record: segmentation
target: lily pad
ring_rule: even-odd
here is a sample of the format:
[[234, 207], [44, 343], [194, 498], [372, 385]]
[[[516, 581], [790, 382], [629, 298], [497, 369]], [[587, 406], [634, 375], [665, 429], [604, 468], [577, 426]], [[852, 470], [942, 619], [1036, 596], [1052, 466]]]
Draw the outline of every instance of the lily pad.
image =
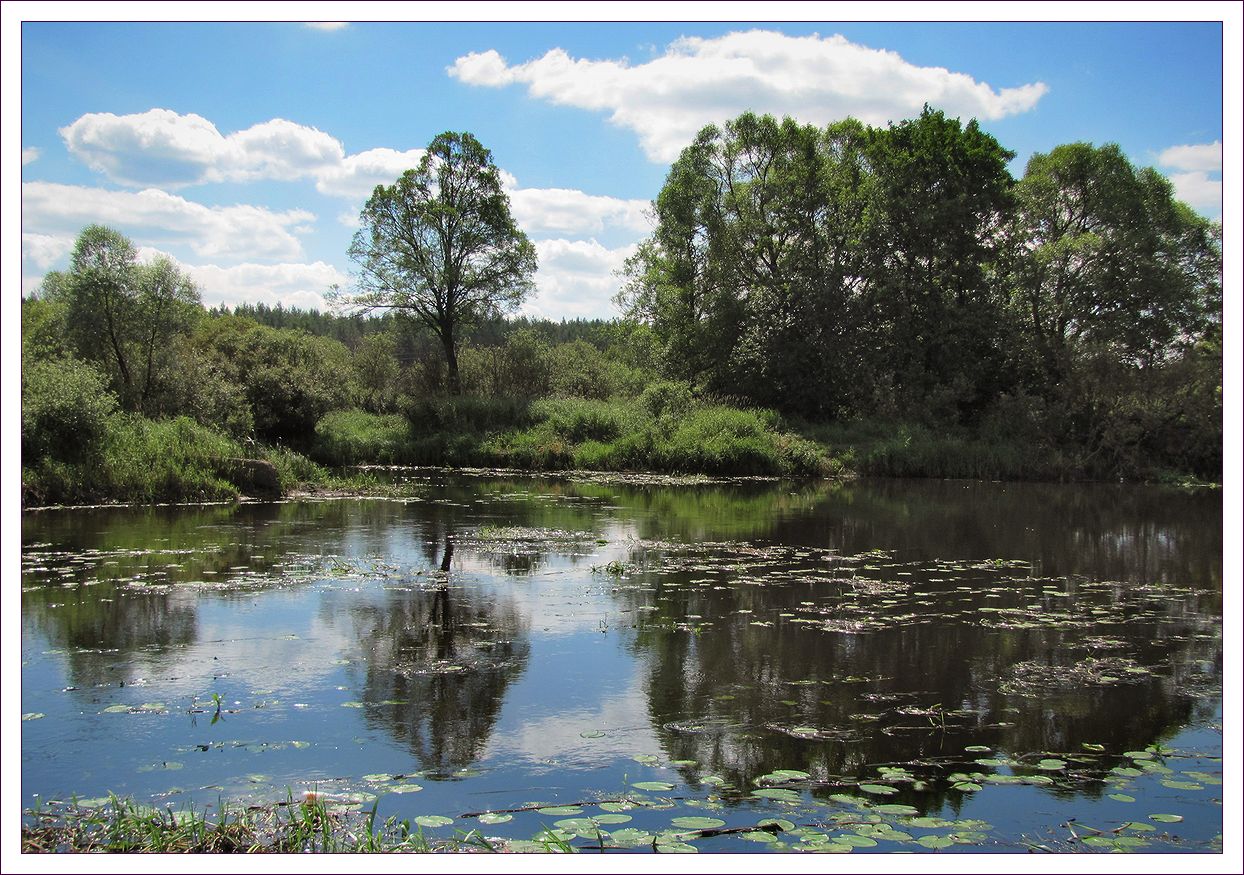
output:
[[910, 805], [904, 805], [900, 802], [886, 802], [880, 805], [874, 805], [872, 810], [881, 812], [883, 814], [896, 814], [904, 817], [916, 815], [920, 813], [920, 809]]
[[480, 822], [489, 825], [495, 825], [505, 823], [513, 820], [513, 815], [508, 813], [489, 813], [481, 814], [478, 818]]
[[678, 828], [691, 830], [710, 829], [720, 827], [725, 825], [725, 821], [715, 818], [696, 816], [688, 816], [673, 818], [671, 823]]
[[846, 845], [852, 847], [875, 847], [879, 844], [875, 839], [865, 836], [854, 834], [846, 834], [844, 835], [834, 836], [831, 841], [838, 844]]
[[421, 785], [410, 783], [404, 783], [391, 786], [387, 788], [387, 792], [400, 794], [418, 792], [424, 789]]
[[631, 828], [625, 828], [611, 832], [610, 837], [615, 844], [625, 847], [635, 847], [650, 844], [653, 837], [651, 833], [643, 830]]
[[886, 785], [873, 784], [860, 784], [859, 789], [867, 793], [875, 795], [893, 795], [899, 793], [896, 788]]
[[925, 835], [915, 841], [924, 847], [935, 850], [951, 847], [954, 843], [953, 839], [945, 836], [931, 835]]
[[44, 718], [46, 715], [41, 712], [31, 712], [22, 714], [21, 721], [30, 721]]
[[580, 733], [581, 738], [590, 739], [605, 737], [604, 731], [592, 729], [594, 730], [586, 730]]
[[959, 782], [953, 785], [952, 789], [962, 792], [975, 792], [982, 789], [982, 785], [971, 781], [967, 782]]
[[1065, 769], [1067, 764], [1064, 760], [1051, 758], [1041, 759], [1037, 764], [1038, 769], [1049, 771], [1057, 771]]
[[1135, 797], [1127, 794], [1119, 793], [1110, 793], [1107, 797], [1115, 801], [1128, 803], [1135, 802]]
[[130, 709], [129, 706], [121, 704], [114, 704], [103, 709], [103, 713], [128, 713]]
[[1181, 822], [1184, 818], [1180, 815], [1159, 813], [1161, 814], [1152, 814], [1148, 815], [1149, 819], [1162, 823], [1176, 823]]
[[437, 815], [422, 815], [414, 818], [415, 822], [422, 827], [433, 828], [437, 828], [449, 825], [454, 822], [453, 818]]
[[1164, 779], [1160, 782], [1163, 786], [1174, 789], [1187, 790], [1200, 790], [1204, 789], [1202, 784], [1186, 781]]
[[582, 813], [582, 809], [574, 806], [551, 806], [538, 809], [538, 813], [542, 815], [555, 816], [562, 816], [577, 815]]
[[634, 782], [632, 786], [640, 790], [656, 792], [661, 792], [673, 790], [673, 785], [665, 782], [655, 781]]
[[763, 788], [752, 792], [752, 796], [790, 802], [799, 802], [802, 798], [798, 792], [792, 790], [777, 788]]

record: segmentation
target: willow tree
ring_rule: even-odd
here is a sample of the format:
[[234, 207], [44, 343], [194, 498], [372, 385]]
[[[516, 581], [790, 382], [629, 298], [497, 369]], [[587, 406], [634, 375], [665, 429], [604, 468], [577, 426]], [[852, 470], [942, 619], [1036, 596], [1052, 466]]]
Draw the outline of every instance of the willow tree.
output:
[[441, 340], [446, 361], [450, 394], [461, 394], [457, 350], [461, 329], [484, 318], [514, 311], [534, 287], [535, 248], [516, 224], [490, 152], [469, 133], [446, 132], [433, 139], [417, 168], [406, 171], [392, 186], [377, 186], [362, 211], [349, 254], [359, 267], [356, 293], [334, 295], [334, 303], [357, 312], [385, 310], [406, 314], [427, 326]]

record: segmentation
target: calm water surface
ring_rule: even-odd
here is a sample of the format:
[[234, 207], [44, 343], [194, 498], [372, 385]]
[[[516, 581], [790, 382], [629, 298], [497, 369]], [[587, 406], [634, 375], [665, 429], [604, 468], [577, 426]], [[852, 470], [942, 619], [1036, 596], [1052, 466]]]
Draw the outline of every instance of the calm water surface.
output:
[[[742, 483], [678, 486], [488, 477], [421, 471], [400, 475], [407, 497], [176, 508], [39, 511], [23, 515], [22, 791], [25, 804], [122, 794], [163, 808], [271, 801], [312, 790], [389, 815], [452, 817], [429, 836], [481, 827], [488, 835], [528, 840], [547, 827], [579, 846], [606, 841], [650, 850], [653, 836], [677, 850], [1016, 851], [1088, 837], [1096, 849], [1217, 850], [1221, 849], [1222, 495], [1143, 487], [878, 480], [844, 484]], [[767, 818], [782, 819], [784, 830], [701, 837], [693, 828], [751, 826]], [[484, 820], [478, 812], [538, 808]]]

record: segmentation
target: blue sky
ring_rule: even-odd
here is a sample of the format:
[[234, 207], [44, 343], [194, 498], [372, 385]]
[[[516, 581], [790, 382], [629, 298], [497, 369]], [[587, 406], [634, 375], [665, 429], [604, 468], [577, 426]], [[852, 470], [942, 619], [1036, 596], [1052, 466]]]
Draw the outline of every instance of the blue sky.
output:
[[1223, 126], [1223, 26], [1210, 23], [826, 23], [355, 23], [329, 28], [295, 23], [25, 23], [21, 25], [22, 289], [29, 293], [48, 270], [64, 267], [76, 232], [91, 221], [112, 225], [129, 235], [146, 255], [166, 252], [196, 278], [206, 304], [253, 302], [317, 307], [330, 284], [350, 285], [349, 242], [360, 207], [375, 183], [393, 181], [442, 130], [470, 130], [491, 150], [507, 181], [516, 218], [536, 243], [541, 265], [535, 294], [523, 312], [555, 318], [611, 316], [617, 269], [650, 227], [644, 212], [678, 151], [701, 125], [753, 109], [822, 124], [852, 113], [875, 125], [916, 115], [924, 102], [980, 124], [1017, 155], [1011, 171], [1020, 176], [1028, 156], [1070, 141], [1118, 142], [1135, 163], [1155, 166], [1170, 176], [1181, 196], [1208, 217], [1220, 217]]

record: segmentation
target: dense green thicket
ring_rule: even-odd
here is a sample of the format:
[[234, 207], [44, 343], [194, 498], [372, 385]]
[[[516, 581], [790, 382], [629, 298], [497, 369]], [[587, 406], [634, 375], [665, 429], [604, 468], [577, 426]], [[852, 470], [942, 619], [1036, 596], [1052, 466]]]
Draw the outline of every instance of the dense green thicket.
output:
[[[1173, 199], [1170, 184], [1154, 170], [1134, 168], [1117, 147], [1070, 144], [1033, 157], [1017, 183], [1005, 168], [1013, 155], [980, 129], [927, 109], [920, 117], [877, 130], [849, 120], [822, 129], [750, 114], [703, 130], [675, 163], [655, 204], [657, 229], [632, 258], [621, 302], [631, 316], [652, 327], [660, 343], [663, 371], [713, 393], [740, 398], [819, 422], [870, 419], [910, 423], [934, 437], [920, 444], [1013, 443], [1040, 454], [1033, 472], [1060, 470], [1072, 475], [1139, 477], [1169, 468], [1218, 480], [1221, 468], [1221, 352], [1221, 229]], [[937, 472], [917, 453], [899, 470]]]
[[845, 470], [890, 475], [1034, 479], [1222, 477], [1221, 230], [1175, 200], [1160, 174], [1132, 166], [1116, 147], [1071, 144], [1034, 157], [1018, 182], [1005, 169], [1011, 154], [978, 128], [927, 109], [919, 118], [878, 130], [849, 120], [821, 129], [747, 114], [721, 127], [706, 127], [675, 163], [654, 206], [658, 225], [628, 265], [621, 321], [507, 319], [483, 306], [455, 326], [452, 360], [441, 335], [401, 310], [367, 317], [253, 305], [205, 310], [193, 285], [167, 259], [140, 264], [131, 241], [100, 225], [83, 230], [67, 271], [48, 274], [36, 296], [22, 302], [22, 438], [24, 502], [228, 498], [245, 489], [229, 459], [267, 458], [286, 486], [327, 477], [321, 465], [430, 464], [803, 475]]

